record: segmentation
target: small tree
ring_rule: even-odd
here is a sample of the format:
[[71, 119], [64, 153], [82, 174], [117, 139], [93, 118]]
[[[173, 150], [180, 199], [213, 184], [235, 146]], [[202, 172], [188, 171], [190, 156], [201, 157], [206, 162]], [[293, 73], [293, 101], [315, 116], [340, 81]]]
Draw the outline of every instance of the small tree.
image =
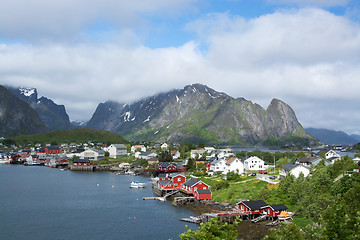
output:
[[237, 227], [240, 221], [241, 220], [236, 220], [233, 224], [225, 223], [224, 223], [219, 220], [215, 218], [211, 218], [210, 221], [209, 221], [205, 223], [201, 223], [199, 228], [195, 231], [191, 230], [188, 226], [185, 227], [189, 230], [188, 231], [179, 235], [180, 239], [183, 240], [206, 240], [221, 239], [234, 240], [238, 238], [238, 236]]

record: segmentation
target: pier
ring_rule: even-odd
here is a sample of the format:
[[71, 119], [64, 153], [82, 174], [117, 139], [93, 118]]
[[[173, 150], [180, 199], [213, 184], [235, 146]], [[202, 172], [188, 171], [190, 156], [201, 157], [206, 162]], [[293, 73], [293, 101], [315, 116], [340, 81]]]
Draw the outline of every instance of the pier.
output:
[[93, 165], [87, 166], [75, 166], [71, 165], [70, 168], [71, 171], [94, 171], [94, 167]]
[[143, 200], [154, 200], [165, 201], [167, 200], [163, 197], [143, 197]]

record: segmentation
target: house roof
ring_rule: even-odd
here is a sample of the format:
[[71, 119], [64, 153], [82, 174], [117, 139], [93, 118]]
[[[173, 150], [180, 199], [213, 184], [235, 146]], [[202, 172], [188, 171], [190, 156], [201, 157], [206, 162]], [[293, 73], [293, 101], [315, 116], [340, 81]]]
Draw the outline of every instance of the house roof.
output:
[[185, 177], [184, 174], [178, 173], [173, 173], [168, 176], [172, 178], [179, 176], [184, 177]]
[[101, 154], [102, 154], [106, 153], [102, 150], [96, 149], [90, 148], [92, 149], [88, 149], [84, 151], [91, 151]]
[[251, 156], [247, 158], [243, 161], [245, 162], [246, 161], [254, 160], [259, 161], [264, 161], [264, 160], [256, 156]]
[[90, 161], [87, 159], [75, 159], [74, 158], [73, 163], [86, 163]]
[[50, 149], [57, 149], [55, 150], [60, 149], [58, 146], [48, 146], [45, 148]]
[[127, 149], [127, 147], [123, 144], [110, 144], [116, 148], [125, 149]]
[[188, 180], [182, 185], [184, 185], [190, 187], [194, 186], [196, 183], [200, 182], [200, 180], [196, 178], [192, 178]]
[[342, 157], [338, 157], [334, 156], [334, 157], [329, 158], [326, 160], [331, 161], [336, 160], [341, 158]]
[[170, 185], [168, 186], [173, 185], [175, 184], [171, 181], [169, 180], [158, 180], [159, 184], [164, 185]]
[[284, 164], [286, 165], [282, 166], [282, 170], [283, 169], [286, 171], [288, 171], [298, 166], [299, 166], [299, 164], [291, 163], [287, 163], [289, 164]]
[[208, 160], [204, 159], [196, 159], [196, 162], [206, 162]]
[[168, 174], [164, 173], [159, 173], [158, 176], [160, 178], [164, 178], [168, 177]]
[[200, 194], [211, 194], [211, 190], [209, 189], [197, 189], [196, 191]]
[[[151, 154], [153, 154], [153, 152], [149, 151], [145, 151], [147, 152], [141, 152], [140, 155], [147, 156]], [[155, 154], [156, 154], [156, 153], [155, 152]]]
[[297, 160], [301, 163], [307, 163], [312, 164], [315, 160], [322, 159], [318, 157], [307, 157], [305, 158], [298, 158]]
[[281, 205], [270, 205], [271, 208], [276, 211], [280, 210], [284, 210], [289, 209], [283, 204], [279, 204]]
[[232, 157], [225, 163], [228, 164], [232, 162], [232, 161], [236, 159], [236, 157]]
[[241, 203], [245, 205], [248, 209], [253, 210], [259, 210], [264, 207], [268, 206], [269, 205], [262, 200], [254, 200], [252, 201], [243, 201], [237, 204], [241, 204]]
[[279, 204], [281, 205], [268, 205], [264, 207], [261, 208], [265, 208], [270, 207], [272, 210], [277, 211], [289, 209], [283, 204]]

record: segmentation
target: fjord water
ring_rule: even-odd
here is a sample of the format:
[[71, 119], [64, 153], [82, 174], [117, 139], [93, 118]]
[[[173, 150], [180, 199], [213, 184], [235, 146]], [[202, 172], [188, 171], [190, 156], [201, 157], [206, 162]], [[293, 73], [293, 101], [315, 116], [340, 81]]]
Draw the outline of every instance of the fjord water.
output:
[[[180, 218], [189, 216], [193, 213], [185, 208], [174, 208], [170, 202], [161, 202], [154, 200], [141, 200], [145, 196], [153, 196], [151, 184], [146, 177], [140, 176], [117, 175], [109, 172], [83, 172], [61, 171], [51, 168], [14, 165], [2, 165], [0, 167], [0, 239], [25, 239], [29, 240], [54, 239], [84, 239], [88, 240], [95, 239], [178, 239], [178, 235], [185, 231], [185, 223], [179, 221]], [[147, 182], [145, 189], [132, 189], [128, 187], [131, 180]], [[195, 229], [196, 225], [186, 224]]]

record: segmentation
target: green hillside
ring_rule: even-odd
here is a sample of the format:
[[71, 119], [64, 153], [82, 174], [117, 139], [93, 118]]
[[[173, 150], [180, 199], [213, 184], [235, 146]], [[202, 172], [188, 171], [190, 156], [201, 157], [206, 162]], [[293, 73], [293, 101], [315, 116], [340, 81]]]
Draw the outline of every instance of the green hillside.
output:
[[125, 139], [118, 135], [107, 131], [94, 129], [80, 128], [79, 129], [65, 130], [57, 130], [42, 134], [30, 135], [24, 135], [11, 138], [18, 144], [32, 144], [41, 143], [39, 144], [47, 143], [51, 143], [55, 142], [59, 144], [62, 143], [69, 143], [73, 142], [80, 143], [84, 143], [90, 141], [94, 142], [111, 143], [128, 143]]

